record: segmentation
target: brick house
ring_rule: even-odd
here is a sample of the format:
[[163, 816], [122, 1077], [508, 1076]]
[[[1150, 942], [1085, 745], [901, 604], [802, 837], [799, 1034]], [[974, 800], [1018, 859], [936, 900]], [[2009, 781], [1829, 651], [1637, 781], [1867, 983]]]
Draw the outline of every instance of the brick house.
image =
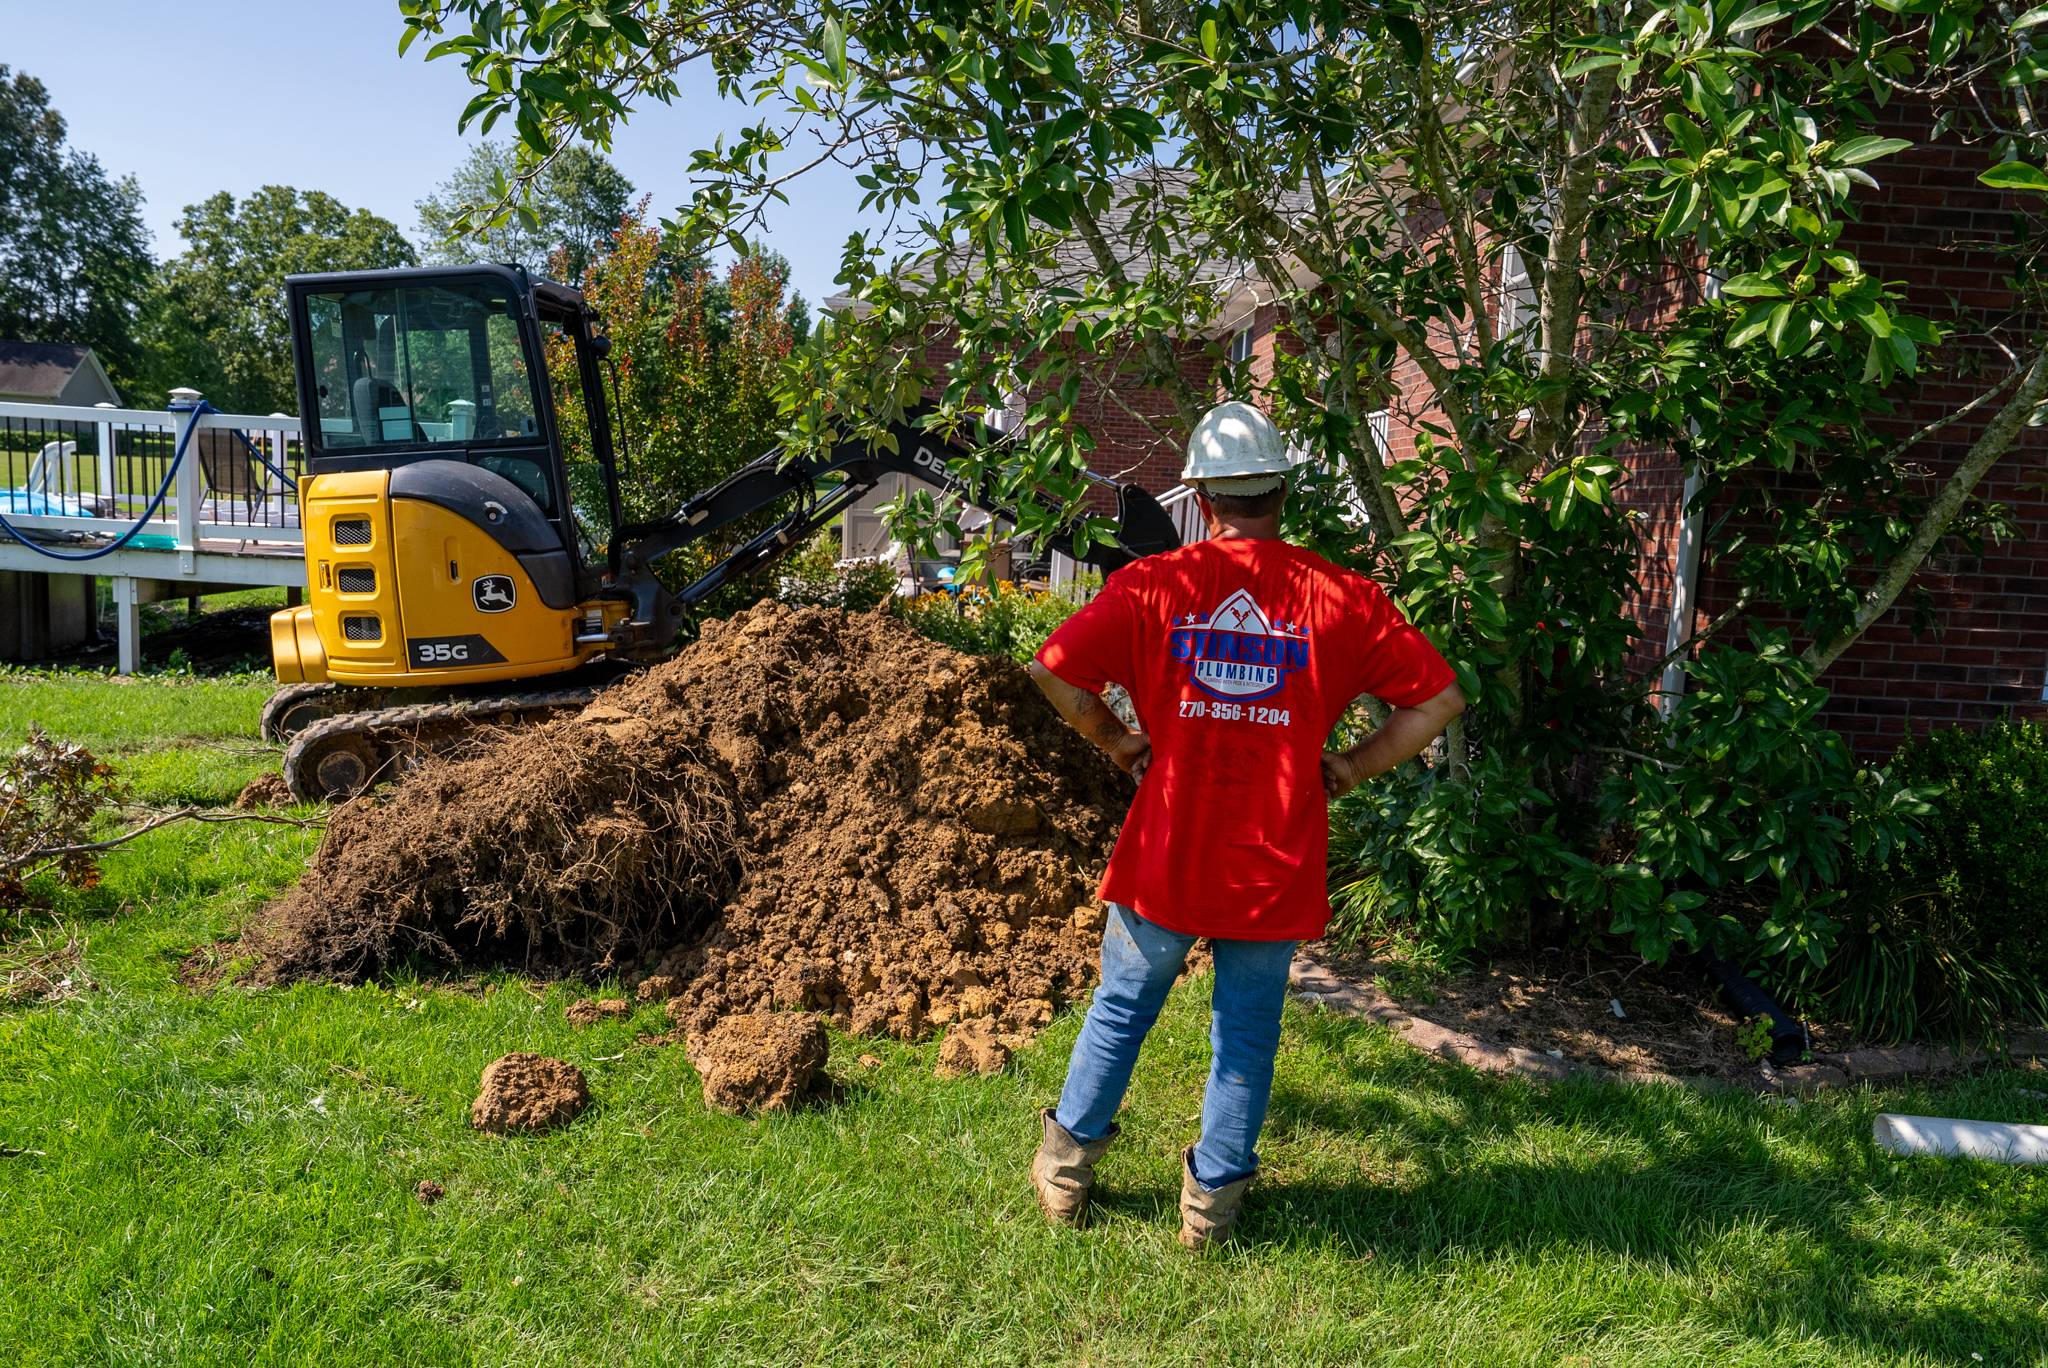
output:
[[[1951, 555], [1931, 559], [1899, 601], [1823, 677], [1832, 697], [1823, 719], [1870, 758], [1881, 758], [1910, 736], [1934, 727], [2048, 713], [2048, 494], [2041, 437], [2031, 429], [2019, 448], [1994, 467], [1976, 493], [2009, 509], [2016, 534], [1973, 559]], [[1961, 313], [1971, 320], [1914, 388], [1904, 392], [1884, 426], [1903, 438], [1952, 411], [1987, 385], [1964, 377], [2000, 373], [2007, 363], [1987, 334], [2020, 316], [2023, 307], [1992, 244], [2015, 231], [2010, 197], [1977, 182], [1987, 153], [1948, 134], [1936, 138], [1931, 110], [1900, 100], [1885, 108], [1877, 133], [1909, 139], [1914, 146], [1873, 167], [1881, 186], [1867, 193], [1843, 240], [1876, 276], [1901, 284], [1910, 309], [1939, 318]], [[1632, 664], [1644, 671], [1727, 605], [1733, 592], [1716, 568], [1716, 539], [1727, 536], [1711, 503], [1687, 516], [1685, 479], [1674, 451], [1634, 449], [1617, 497], [1638, 519], [1642, 548], [1635, 615], [1644, 632]], [[1166, 396], [1084, 380], [1079, 414], [1097, 443], [1095, 467], [1165, 495], [1177, 486], [1181, 456]], [[1271, 376], [1278, 313], [1248, 276], [1237, 279], [1210, 326], [1192, 329], [1180, 345], [1184, 375], [1199, 387], [1212, 383], [1215, 351], [1249, 361], [1256, 380]], [[1371, 423], [1388, 460], [1409, 456], [1429, 401], [1411, 362], [1396, 374], [1398, 394]], [[1988, 404], [1917, 445], [1914, 458], [1932, 482], [1947, 477], [1997, 406]], [[1662, 295], [1671, 309], [1697, 298], [1700, 280], [1679, 278]], [[1513, 278], [1499, 281], [1499, 308], [1511, 315], [1518, 297]], [[940, 366], [951, 357], [945, 338], [934, 338], [929, 354]], [[1925, 631], [1914, 631], [1923, 604]], [[1683, 687], [1674, 670], [1666, 685]]]

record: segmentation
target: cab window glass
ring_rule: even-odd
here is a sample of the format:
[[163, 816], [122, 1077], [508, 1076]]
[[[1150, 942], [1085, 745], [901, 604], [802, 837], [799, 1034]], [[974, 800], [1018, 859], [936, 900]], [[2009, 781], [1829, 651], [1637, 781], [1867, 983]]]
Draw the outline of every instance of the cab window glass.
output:
[[534, 392], [510, 299], [489, 282], [415, 285], [315, 294], [306, 299], [321, 448], [328, 451], [447, 444], [530, 443], [538, 438]]

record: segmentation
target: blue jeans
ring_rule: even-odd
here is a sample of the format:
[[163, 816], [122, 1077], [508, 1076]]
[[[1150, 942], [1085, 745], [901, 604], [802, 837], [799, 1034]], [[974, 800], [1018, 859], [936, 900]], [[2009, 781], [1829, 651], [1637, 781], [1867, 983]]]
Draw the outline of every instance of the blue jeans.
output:
[[[1295, 941], [1215, 940], [1212, 1006], [1212, 1065], [1204, 1097], [1201, 1134], [1192, 1158], [1195, 1179], [1212, 1190], [1251, 1175], [1259, 1165], [1255, 1146], [1269, 1102], [1285, 992]], [[1143, 919], [1134, 910], [1112, 902], [1104, 929], [1100, 983], [1076, 1043], [1055, 1118], [1077, 1141], [1086, 1144], [1108, 1135], [1125, 1093], [1144, 1038], [1155, 1021], [1196, 937], [1169, 931]]]

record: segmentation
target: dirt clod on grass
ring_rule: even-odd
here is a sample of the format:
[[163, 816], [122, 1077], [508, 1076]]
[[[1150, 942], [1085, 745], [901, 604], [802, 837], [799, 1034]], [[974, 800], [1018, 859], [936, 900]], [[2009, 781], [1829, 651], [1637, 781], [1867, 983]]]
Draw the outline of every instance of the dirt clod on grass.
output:
[[1000, 1072], [1008, 1063], [1013, 1050], [993, 1019], [982, 1017], [960, 1023], [949, 1029], [941, 1043], [936, 1068], [940, 1077], [953, 1077], [969, 1074], [992, 1074]]
[[255, 777], [240, 792], [232, 803], [235, 809], [245, 811], [290, 806], [294, 801], [283, 775], [276, 771], [268, 771]]
[[431, 1179], [421, 1179], [414, 1191], [415, 1198], [423, 1206], [431, 1207], [445, 1196], [445, 1187], [440, 1183]]
[[823, 1020], [809, 1012], [761, 1012], [731, 1015], [689, 1041], [689, 1058], [703, 1079], [703, 1100], [708, 1107], [736, 1114], [791, 1109], [815, 1094], [830, 1046]]
[[664, 1002], [681, 990], [681, 982], [672, 975], [657, 974], [647, 977], [638, 984], [635, 991], [636, 1000], [641, 1003]]
[[497, 1134], [542, 1130], [571, 1121], [587, 1107], [591, 1097], [583, 1074], [577, 1067], [563, 1061], [531, 1053], [509, 1053], [487, 1066], [482, 1074], [480, 1092], [471, 1107], [471, 1123], [478, 1129]]
[[565, 1017], [570, 1024], [579, 1027], [588, 1027], [602, 1020], [624, 1018], [631, 1014], [631, 1006], [623, 999], [585, 999], [577, 999], [565, 1009]]
[[582, 713], [480, 745], [459, 760], [431, 762], [383, 793], [339, 808], [307, 877], [253, 929], [269, 978], [360, 977], [420, 954], [454, 965], [513, 964], [541, 972], [606, 973], [638, 960], [653, 971], [640, 990], [691, 1035], [735, 1014], [808, 1010], [851, 1032], [920, 1040], [955, 1023], [989, 1017], [1010, 1035], [1026, 1035], [1093, 980], [1102, 915], [1091, 894], [1130, 794], [1129, 781], [1063, 725], [1015, 663], [965, 656], [920, 637], [890, 616], [768, 604], [714, 624], [675, 658], [610, 690]]

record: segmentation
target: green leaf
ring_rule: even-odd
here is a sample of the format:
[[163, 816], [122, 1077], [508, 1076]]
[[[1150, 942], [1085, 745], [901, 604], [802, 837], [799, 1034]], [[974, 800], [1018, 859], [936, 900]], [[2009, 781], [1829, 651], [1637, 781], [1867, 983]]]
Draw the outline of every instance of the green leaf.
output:
[[2048, 174], [2029, 164], [2016, 161], [2008, 161], [1997, 164], [1979, 175], [1980, 183], [1996, 188], [2048, 193]]
[[836, 85], [842, 88], [846, 86], [848, 73], [845, 30], [837, 16], [828, 16], [824, 22], [821, 40], [821, 52]]
[[1704, 134], [1695, 122], [1678, 113], [1666, 114], [1663, 122], [1688, 157], [1697, 162], [1707, 150], [1707, 142]]
[[1028, 242], [1025, 212], [1021, 199], [1013, 197], [1004, 202], [1004, 218], [1007, 237], [1013, 250], [1021, 254], [1027, 250]]
[[2033, 8], [2020, 15], [2009, 27], [2009, 32], [2016, 32], [2048, 21], [2048, 5]]
[[1835, 148], [1829, 159], [1837, 166], [1856, 166], [1907, 149], [1913, 145], [1909, 140], [1863, 135], [1845, 140]]
[[1798, 6], [1779, 0], [1767, 0], [1762, 4], [1756, 5], [1737, 16], [1728, 26], [1726, 32], [1731, 36], [1754, 30], [1778, 21], [1794, 11]]
[[1391, 13], [1385, 15], [1383, 21], [1388, 32], [1399, 46], [1405, 59], [1413, 65], [1420, 65], [1425, 57], [1425, 46], [1421, 29], [1412, 18], [1405, 14]]
[[1623, 57], [1613, 54], [1595, 54], [1580, 59], [1565, 67], [1560, 75], [1566, 79], [1571, 79], [1605, 67], [1619, 65], [1624, 61]]
[[1216, 59], [1219, 45], [1219, 29], [1215, 18], [1206, 18], [1201, 23], [1199, 33], [1200, 45], [1205, 56], [1213, 61]]
[[1106, 122], [1129, 137], [1143, 149], [1148, 148], [1157, 139], [1164, 135], [1165, 129], [1154, 116], [1144, 109], [1132, 106], [1121, 106], [1107, 111], [1103, 117]]
[[1703, 197], [1701, 188], [1697, 182], [1688, 182], [1681, 186], [1668, 203], [1656, 230], [1657, 237], [1671, 237], [1680, 235], [1690, 230], [1694, 223]]
[[1754, 273], [1746, 273], [1729, 279], [1721, 286], [1721, 292], [1726, 296], [1736, 298], [1781, 298], [1786, 292], [1783, 284]]
[[2010, 67], [2001, 78], [2001, 84], [2009, 89], [2036, 83], [2048, 77], [2048, 63], [2044, 63], [2040, 56], [2031, 54], [2021, 58]]

